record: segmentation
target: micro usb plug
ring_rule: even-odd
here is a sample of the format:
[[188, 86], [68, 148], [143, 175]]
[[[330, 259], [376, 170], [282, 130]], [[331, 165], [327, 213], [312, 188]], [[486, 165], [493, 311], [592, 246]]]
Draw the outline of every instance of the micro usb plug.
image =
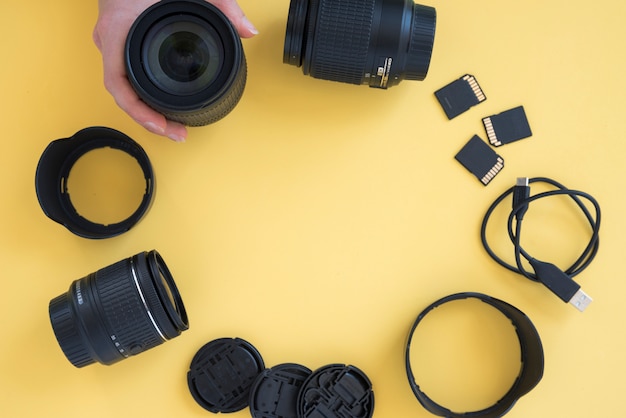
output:
[[532, 258], [528, 261], [533, 268], [537, 279], [555, 294], [563, 301], [571, 304], [582, 312], [587, 308], [593, 299], [583, 292], [579, 284], [574, 281], [568, 275], [553, 264], [541, 261]]
[[[530, 194], [529, 177], [521, 177], [516, 179], [517, 180], [513, 190], [512, 209], [515, 210], [524, 201], [528, 200]], [[515, 214], [517, 222], [523, 219], [524, 215], [528, 209], [528, 204], [524, 204], [518, 209]]]

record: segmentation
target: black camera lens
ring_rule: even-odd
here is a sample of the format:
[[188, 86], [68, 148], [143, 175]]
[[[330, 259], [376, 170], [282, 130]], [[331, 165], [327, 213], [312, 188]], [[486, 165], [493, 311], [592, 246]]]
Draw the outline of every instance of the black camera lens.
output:
[[367, 84], [371, 87], [387, 89], [403, 80], [423, 80], [429, 68], [434, 40], [436, 21], [436, 12], [434, 8], [416, 4], [411, 0], [291, 0], [285, 37], [283, 63], [302, 67], [304, 74], [317, 78], [354, 84]]
[[156, 250], [144, 252], [101, 269], [72, 283], [69, 291], [51, 300], [49, 306], [49, 313], [53, 331], [64, 354], [74, 366], [81, 367], [97, 362], [108, 365], [145, 351], [177, 336], [189, 326], [186, 312], [182, 300], [172, 276], [163, 259]]
[[241, 41], [235, 29], [226, 16], [212, 4], [198, 0], [162, 0], [149, 8], [137, 18], [129, 32], [126, 44], [126, 65], [128, 77], [132, 86], [142, 100], [169, 119], [191, 126], [201, 126], [216, 122], [232, 111], [239, 101], [243, 93], [247, 75], [246, 62]]

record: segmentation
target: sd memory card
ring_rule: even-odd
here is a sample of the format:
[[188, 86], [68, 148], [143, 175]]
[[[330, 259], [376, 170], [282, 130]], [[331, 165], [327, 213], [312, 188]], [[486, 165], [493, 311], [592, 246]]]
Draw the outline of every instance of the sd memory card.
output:
[[442, 107], [448, 118], [452, 119], [476, 105], [486, 100], [486, 96], [474, 76], [467, 74], [436, 91], [435, 95]]
[[475, 176], [486, 186], [504, 167], [504, 159], [496, 153], [491, 147], [478, 136], [474, 135], [456, 155], [455, 159], [460, 163]]

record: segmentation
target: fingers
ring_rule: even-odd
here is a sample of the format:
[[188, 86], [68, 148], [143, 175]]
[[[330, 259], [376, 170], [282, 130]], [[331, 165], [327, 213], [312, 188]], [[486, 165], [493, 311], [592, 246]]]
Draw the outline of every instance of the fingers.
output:
[[187, 135], [187, 129], [181, 124], [167, 120], [164, 116], [148, 106], [139, 98], [131, 86], [124, 71], [124, 63], [116, 64], [114, 58], [104, 59], [104, 81], [105, 87], [113, 97], [119, 107], [138, 123], [151, 132], [158, 135], [166, 136], [177, 142], [183, 142]]
[[184, 142], [187, 135], [187, 131], [184, 125], [168, 120], [162, 115], [144, 103], [137, 95], [130, 85], [125, 75], [121, 76], [117, 75], [107, 80], [105, 76], [105, 85], [107, 89], [115, 99], [117, 105], [139, 124], [149, 131], [155, 134], [165, 136], [177, 142]]
[[236, 0], [207, 0], [220, 9], [229, 19], [237, 30], [240, 36], [244, 38], [249, 38], [259, 33], [255, 26], [250, 22], [239, 5]]
[[[125, 38], [129, 28], [135, 16], [131, 15], [116, 16], [114, 20], [103, 20], [97, 24], [93, 34], [94, 42], [102, 54], [104, 79], [105, 88], [113, 97], [119, 107], [138, 123], [154, 134], [166, 136], [175, 141], [180, 142], [184, 141], [187, 135], [187, 130], [183, 125], [168, 120], [162, 115], [144, 103], [137, 95], [128, 81], [124, 59], [124, 52]], [[115, 21], [115, 25], [110, 24]]]

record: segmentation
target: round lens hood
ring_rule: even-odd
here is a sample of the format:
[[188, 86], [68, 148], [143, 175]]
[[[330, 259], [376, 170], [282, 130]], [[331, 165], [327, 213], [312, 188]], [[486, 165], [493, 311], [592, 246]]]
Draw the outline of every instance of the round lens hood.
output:
[[[152, 166], [147, 155], [139, 144], [124, 134], [111, 128], [101, 127], [91, 127], [79, 131], [71, 137], [55, 140], [48, 145], [40, 158], [36, 171], [35, 182], [37, 198], [42, 209], [47, 216], [54, 221], [64, 226], [73, 233], [84, 238], [96, 239], [109, 238], [119, 235], [129, 230], [141, 219], [151, 206], [155, 189], [155, 181]], [[141, 168], [146, 183], [145, 192], [139, 206], [128, 218], [123, 221], [106, 225], [90, 221], [78, 213], [71, 200], [68, 191], [67, 182], [71, 169], [79, 158], [90, 151], [107, 147], [123, 151], [135, 159]]]
[[[463, 292], [444, 297], [431, 304], [418, 315], [410, 330], [405, 351], [405, 365], [410, 386], [414, 394], [422, 406], [431, 413], [438, 416], [452, 418], [475, 417], [493, 418], [503, 416], [513, 407], [517, 400], [535, 387], [542, 378], [544, 367], [544, 357], [542, 344], [538, 332], [529, 318], [521, 311], [515, 307], [501, 300], [481, 293], [469, 292]], [[504, 396], [493, 405], [482, 410], [469, 412], [454, 412], [431, 399], [420, 387], [416, 380], [411, 363], [411, 345], [418, 342], [413, 341], [415, 330], [427, 314], [443, 304], [453, 301], [466, 299], [477, 299], [495, 308], [508, 318], [514, 327], [520, 344], [521, 352], [521, 369], [519, 374], [512, 386]]]

